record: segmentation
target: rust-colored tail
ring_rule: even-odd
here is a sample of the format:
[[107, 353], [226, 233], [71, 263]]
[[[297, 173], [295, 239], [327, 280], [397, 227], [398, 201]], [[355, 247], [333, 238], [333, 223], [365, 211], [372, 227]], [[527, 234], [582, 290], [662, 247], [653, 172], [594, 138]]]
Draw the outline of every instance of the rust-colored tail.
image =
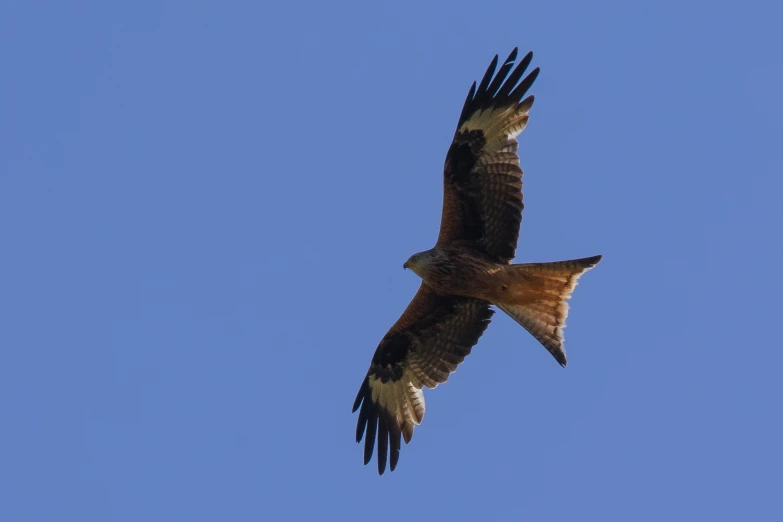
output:
[[494, 304], [524, 327], [549, 351], [562, 366], [566, 366], [567, 361], [563, 343], [563, 330], [568, 312], [568, 301], [579, 278], [583, 273], [598, 264], [603, 256], [599, 256], [560, 262], [509, 265], [507, 269], [513, 271], [516, 281], [508, 293], [508, 300]]

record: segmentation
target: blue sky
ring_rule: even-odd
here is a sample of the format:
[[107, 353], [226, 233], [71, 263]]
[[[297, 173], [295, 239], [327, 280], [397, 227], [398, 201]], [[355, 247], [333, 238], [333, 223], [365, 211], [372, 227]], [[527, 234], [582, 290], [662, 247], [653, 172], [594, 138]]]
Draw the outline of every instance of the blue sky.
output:
[[[782, 6], [772, 2], [594, 2], [264, 3], [252, 2], [30, 2], [6, 2], [0, 10], [0, 235], [3, 243], [0, 278], [0, 492], [0, 519], [16, 521], [310, 520], [333, 515], [338, 520], [446, 519], [451, 520], [779, 520], [783, 429], [779, 339], [783, 109]], [[569, 366], [564, 370], [521, 327], [499, 313], [473, 353], [444, 386], [426, 392], [428, 413], [393, 473], [378, 477], [374, 464], [364, 467], [350, 407], [378, 342], [415, 293], [419, 279], [400, 264], [435, 241], [440, 217], [442, 164], [466, 93], [496, 52], [504, 56], [515, 46], [534, 52], [536, 103], [520, 143], [526, 202], [517, 261], [547, 261], [602, 254], [605, 258], [577, 287], [566, 332]]]

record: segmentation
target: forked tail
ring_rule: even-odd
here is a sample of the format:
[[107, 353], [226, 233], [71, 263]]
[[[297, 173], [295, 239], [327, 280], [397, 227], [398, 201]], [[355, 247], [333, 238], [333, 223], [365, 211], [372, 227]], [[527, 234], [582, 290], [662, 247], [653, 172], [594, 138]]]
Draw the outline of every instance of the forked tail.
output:
[[555, 358], [562, 366], [566, 366], [567, 361], [563, 343], [563, 330], [568, 313], [568, 301], [580, 276], [585, 272], [598, 264], [603, 256], [599, 256], [559, 262], [522, 264], [510, 265], [508, 269], [514, 271], [515, 280], [507, 301], [495, 304], [502, 310], [530, 332]]

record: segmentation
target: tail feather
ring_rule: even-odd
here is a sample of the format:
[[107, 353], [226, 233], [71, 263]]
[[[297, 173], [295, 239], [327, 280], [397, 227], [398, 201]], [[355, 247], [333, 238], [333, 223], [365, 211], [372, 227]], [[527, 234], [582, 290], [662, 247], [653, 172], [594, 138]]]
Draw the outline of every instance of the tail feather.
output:
[[564, 345], [563, 330], [569, 309], [567, 301], [571, 296], [579, 278], [582, 274], [599, 263], [602, 255], [573, 260], [548, 263], [537, 263], [510, 265], [509, 269], [514, 271], [517, 280], [507, 300], [495, 304], [502, 310], [530, 332], [555, 358], [562, 366], [566, 366], [567, 360]]

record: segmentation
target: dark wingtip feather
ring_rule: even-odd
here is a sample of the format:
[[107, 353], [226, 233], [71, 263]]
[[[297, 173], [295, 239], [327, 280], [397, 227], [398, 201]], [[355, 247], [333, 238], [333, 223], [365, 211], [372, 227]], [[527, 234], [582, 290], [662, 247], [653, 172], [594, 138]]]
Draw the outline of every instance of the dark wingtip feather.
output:
[[[383, 474], [386, 467], [387, 456], [390, 464], [390, 471], [394, 471], [399, 459], [403, 431], [394, 418], [389, 416], [385, 410], [381, 409], [372, 401], [368, 378], [366, 378], [354, 404], [354, 412], [361, 404], [356, 430], [356, 442], [360, 443], [363, 437], [365, 441], [363, 458], [365, 466], [369, 463], [375, 450], [376, 434], [377, 436], [377, 461], [379, 474]], [[411, 438], [406, 435], [406, 442]]]
[[506, 80], [501, 89], [497, 93], [496, 97], [501, 100], [506, 101], [510, 99], [509, 95], [514, 86], [518, 83], [524, 73], [532, 60], [533, 52], [528, 52], [526, 56], [518, 63]]
[[352, 413], [356, 412], [365, 397], [369, 387], [369, 378], [366, 376], [358, 392], [352, 407]]
[[357, 423], [356, 432], [356, 443], [360, 443], [364, 435], [364, 433], [366, 428], [367, 420], [360, 417]]
[[518, 110], [523, 111], [529, 111], [532, 106], [534, 103], [535, 99], [534, 95], [530, 95], [520, 102], [518, 106]]
[[513, 66], [514, 60], [516, 57], [516, 50], [514, 50], [500, 68], [484, 94], [485, 101], [484, 106], [490, 105], [496, 96]]
[[517, 85], [522, 76], [532, 60], [533, 55], [532, 51], [527, 53], [519, 63], [514, 68], [514, 62], [519, 54], [516, 46], [495, 75], [498, 62], [498, 55], [495, 55], [477, 89], [473, 83], [459, 118], [457, 128], [461, 127], [476, 111], [494, 106], [506, 106], [520, 101], [537, 77], [540, 71], [538, 67], [532, 71]]
[[[378, 413], [375, 406], [369, 397], [364, 402], [360, 413], [358, 422], [366, 425], [364, 453], [364, 465], [368, 464], [371, 459], [373, 453], [378, 423]], [[359, 437], [359, 429], [357, 425], [357, 443], [361, 440]], [[364, 427], [361, 431], [365, 431]]]
[[362, 442], [361, 441], [368, 423], [368, 412], [370, 411], [369, 398], [369, 382], [368, 377], [366, 377], [358, 393], [353, 405], [352, 413], [357, 411], [360, 405], [362, 406], [357, 422], [356, 433], [356, 443]]
[[509, 95], [509, 99], [514, 100], [520, 100], [530, 88], [538, 76], [540, 72], [540, 68], [536, 67], [519, 83]]
[[484, 75], [477, 90], [477, 97], [481, 96], [485, 93], [491, 79], [494, 73], [497, 66], [499, 56], [496, 54], [491, 62]]
[[400, 454], [401, 440], [402, 434], [400, 428], [394, 419], [392, 419], [390, 425], [390, 471], [394, 471], [398, 462]]
[[378, 471], [381, 476], [384, 472], [386, 467], [389, 441], [389, 430], [386, 415], [380, 414], [378, 421], [378, 444], [377, 459]]
[[474, 80], [465, 101], [458, 121], [461, 122], [467, 119], [467, 113], [469, 110], [474, 96], [476, 91], [476, 83]]

